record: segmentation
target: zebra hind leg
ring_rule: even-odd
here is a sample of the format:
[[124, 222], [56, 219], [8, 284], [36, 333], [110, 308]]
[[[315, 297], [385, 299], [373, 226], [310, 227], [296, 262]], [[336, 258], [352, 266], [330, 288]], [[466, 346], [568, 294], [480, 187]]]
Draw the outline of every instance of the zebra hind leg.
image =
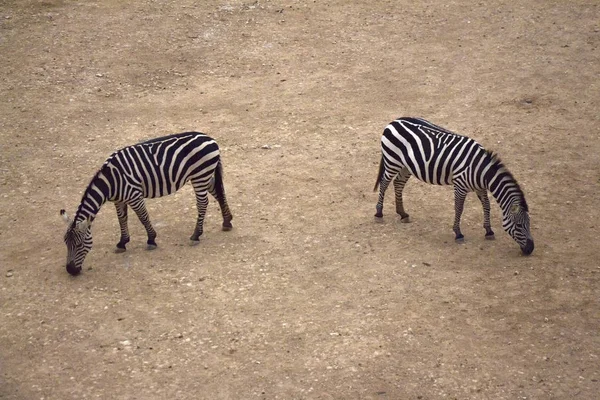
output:
[[495, 236], [493, 230], [491, 229], [490, 214], [490, 202], [487, 193], [484, 189], [483, 191], [477, 191], [476, 193], [482, 205], [483, 209], [484, 219], [483, 226], [486, 231], [485, 239], [490, 240], [494, 240]]
[[227, 203], [224, 192], [220, 193], [214, 190], [209, 191], [213, 197], [218, 201], [221, 211], [223, 220], [222, 227], [222, 231], [230, 231], [233, 227], [231, 222], [233, 218], [232, 214]]
[[208, 190], [211, 195], [218, 201], [221, 211], [223, 219], [222, 228], [223, 231], [230, 231], [233, 227], [231, 223], [233, 217], [228, 205], [226, 197], [225, 192], [223, 181], [222, 165], [220, 161], [219, 161], [213, 177], [210, 181]]
[[121, 233], [120, 240], [116, 246], [115, 253], [121, 253], [126, 251], [126, 244], [130, 241], [130, 237], [128, 231], [128, 219], [127, 210], [128, 212], [127, 204], [123, 202], [115, 202], [115, 205]]
[[393, 182], [394, 186], [395, 196], [396, 209], [396, 213], [400, 215], [402, 223], [407, 223], [411, 222], [409, 215], [405, 210], [403, 204], [403, 199], [402, 195], [404, 187], [411, 175], [407, 168], [402, 168], [398, 175], [395, 178]]
[[147, 242], [147, 250], [152, 250], [156, 249], [157, 245], [155, 241], [157, 235], [150, 221], [149, 216], [145, 204], [144, 200], [141, 196], [128, 204], [130, 205], [137, 215], [140, 221], [144, 226], [147, 232], [148, 239]]
[[391, 179], [384, 174], [379, 185], [379, 196], [378, 201], [376, 207], [376, 211], [375, 218], [377, 222], [381, 222], [383, 217], [383, 205], [384, 201], [385, 193], [390, 183]]
[[465, 190], [459, 187], [455, 186], [454, 188], [455, 202], [455, 219], [454, 223], [453, 230], [455, 234], [455, 241], [458, 243], [464, 243], [464, 236], [461, 232], [460, 227], [460, 221], [462, 213], [464, 208], [464, 204], [467, 193]]
[[377, 190], [377, 186], [379, 185], [379, 194], [378, 201], [376, 206], [375, 222], [382, 222], [383, 214], [383, 209], [385, 193], [392, 179], [399, 171], [390, 171], [389, 166], [385, 164], [385, 160], [382, 156], [380, 163], [378, 176], [376, 184], [374, 190]]
[[192, 181], [196, 196], [196, 202], [198, 211], [198, 215], [195, 229], [190, 239], [192, 245], [198, 245], [200, 236], [203, 234], [203, 225], [205, 217], [208, 204], [208, 197], [206, 189], [206, 184], [201, 185], [196, 182]]

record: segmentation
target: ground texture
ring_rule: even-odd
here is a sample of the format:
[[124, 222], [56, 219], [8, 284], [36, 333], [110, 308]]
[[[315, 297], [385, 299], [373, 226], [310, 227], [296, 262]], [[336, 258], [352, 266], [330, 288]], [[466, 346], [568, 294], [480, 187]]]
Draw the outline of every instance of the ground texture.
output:
[[[0, 1], [0, 399], [596, 399], [600, 391], [599, 216], [600, 163], [600, 5], [596, 0], [554, 1], [290, 1]], [[126, 254], [113, 253], [119, 230], [113, 205], [107, 203], [94, 223], [94, 246], [79, 277], [68, 276], [60, 208], [74, 212], [90, 178], [112, 151], [148, 138], [195, 129], [213, 136], [222, 148], [227, 192], [234, 216], [234, 231], [221, 232], [218, 206], [212, 201], [200, 246], [188, 246], [196, 214], [191, 186], [172, 196], [147, 202], [158, 236], [158, 250], [146, 251], [143, 227], [132, 219], [132, 240]], [[420, 116], [479, 141], [499, 153], [527, 193], [536, 248], [532, 256], [523, 258], [515, 242], [502, 231], [498, 206], [492, 210], [497, 240], [485, 242], [480, 206], [474, 194], [468, 198], [463, 222], [464, 246], [453, 243], [453, 205], [451, 188], [430, 186], [414, 180], [407, 185], [405, 206], [415, 222], [401, 225], [395, 214], [390, 190], [383, 224], [374, 223], [376, 196], [372, 191], [380, 155], [379, 138], [386, 123], [399, 116]]]

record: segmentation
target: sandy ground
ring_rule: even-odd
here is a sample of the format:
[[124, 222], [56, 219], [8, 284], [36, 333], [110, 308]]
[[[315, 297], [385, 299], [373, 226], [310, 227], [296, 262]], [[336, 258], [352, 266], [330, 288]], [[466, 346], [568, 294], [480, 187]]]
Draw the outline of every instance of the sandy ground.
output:
[[[599, 225], [600, 139], [600, 4], [596, 1], [340, 1], [94, 1], [0, 1], [0, 399], [596, 399], [600, 390]], [[143, 227], [132, 219], [132, 240], [125, 254], [113, 254], [119, 233], [114, 207], [107, 203], [94, 223], [94, 248], [76, 279], [65, 272], [64, 224], [58, 214], [62, 207], [73, 213], [90, 178], [112, 151], [144, 139], [196, 129], [214, 137], [222, 147], [227, 194], [235, 217], [233, 232], [221, 232], [218, 206], [212, 201], [200, 246], [188, 246], [197, 211], [191, 186], [169, 197], [149, 201], [149, 211], [158, 233], [158, 250], [146, 252]], [[374, 223], [376, 196], [372, 191], [379, 161], [379, 139], [385, 125], [398, 116], [419, 116], [471, 137], [500, 154], [527, 194], [536, 248], [531, 258], [521, 256], [518, 246], [501, 228], [500, 210], [494, 203], [492, 213], [497, 240], [485, 242], [480, 205], [474, 194], [468, 198], [463, 223], [466, 244], [454, 244], [452, 189], [410, 181], [404, 203], [415, 222], [401, 225], [393, 212], [393, 195], [388, 195], [383, 225]]]

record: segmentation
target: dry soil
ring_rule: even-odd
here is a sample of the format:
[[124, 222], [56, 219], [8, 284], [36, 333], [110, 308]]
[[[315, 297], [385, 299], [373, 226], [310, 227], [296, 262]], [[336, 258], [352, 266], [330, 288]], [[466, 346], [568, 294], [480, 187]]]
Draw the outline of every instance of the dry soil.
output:
[[[600, 4], [597, 0], [426, 1], [223, 1], [122, 1], [0, 0], [0, 399], [596, 399], [600, 390], [599, 225], [600, 153]], [[213, 136], [222, 147], [227, 194], [235, 217], [233, 231], [221, 232], [218, 206], [212, 200], [200, 246], [188, 246], [196, 215], [193, 192], [188, 185], [177, 194], [147, 202], [158, 234], [158, 250], [146, 252], [144, 231], [136, 219], [131, 221], [132, 239], [126, 254], [113, 253], [119, 232], [113, 205], [104, 206], [93, 226], [94, 246], [79, 277], [68, 276], [60, 208], [74, 212], [90, 178], [112, 151], [148, 138], [195, 129]], [[497, 240], [485, 242], [479, 201], [471, 194], [463, 218], [464, 246], [453, 243], [453, 190], [410, 180], [404, 201], [414, 223], [399, 224], [389, 192], [383, 224], [374, 223], [376, 196], [372, 191], [380, 155], [379, 139], [385, 125], [398, 116], [419, 116], [475, 139], [500, 155], [527, 193], [536, 248], [532, 256], [523, 258], [516, 243], [502, 230], [499, 207], [492, 210]]]

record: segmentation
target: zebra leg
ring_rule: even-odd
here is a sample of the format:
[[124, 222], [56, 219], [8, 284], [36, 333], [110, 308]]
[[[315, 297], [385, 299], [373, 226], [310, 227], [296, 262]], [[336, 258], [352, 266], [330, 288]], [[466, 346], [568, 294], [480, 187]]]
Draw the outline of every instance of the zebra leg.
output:
[[155, 241], [156, 236], [156, 232], [152, 226], [149, 217], [145, 204], [144, 199], [141, 197], [128, 203], [137, 215], [140, 221], [146, 229], [148, 238], [147, 243], [147, 249], [150, 250], [156, 249], [157, 245]]
[[490, 202], [487, 194], [487, 190], [476, 191], [476, 193], [482, 205], [483, 209], [484, 219], [483, 226], [486, 231], [485, 237], [487, 240], [491, 240], [495, 239], [494, 233], [491, 228], [490, 215]]
[[228, 231], [232, 229], [231, 221], [233, 218], [232, 214], [227, 203], [224, 186], [222, 178], [222, 166], [219, 160], [219, 163], [216, 169], [213, 177], [210, 181], [208, 190], [211, 195], [218, 201], [221, 211], [223, 219], [222, 230], [224, 231]]
[[195, 245], [199, 243], [199, 238], [203, 233], [203, 224], [208, 204], [208, 197], [206, 189], [197, 189], [196, 185], [194, 185], [196, 196], [196, 200], [198, 212], [198, 216], [196, 226], [194, 231], [190, 239], [192, 241], [191, 245]]
[[376, 212], [375, 216], [378, 220], [379, 219], [383, 218], [383, 212], [382, 214], [385, 192], [390, 182], [390, 178], [389, 178], [384, 175], [380, 183], [379, 192], [379, 196], [378, 201], [376, 207]]
[[[376, 221], [380, 222], [383, 217], [383, 208], [385, 193], [392, 179], [396, 173], [390, 174], [387, 170], [383, 170], [381, 174], [381, 180], [379, 183], [379, 196], [378, 201], [376, 207], [376, 213], [375, 215]], [[382, 163], [384, 162], [382, 159]], [[385, 168], [385, 166], [382, 167]]]
[[396, 212], [400, 215], [402, 223], [407, 223], [411, 222], [408, 213], [406, 213], [403, 204], [403, 200], [402, 195], [404, 187], [411, 175], [408, 169], [404, 167], [400, 171], [393, 181], [395, 194]]
[[467, 193], [465, 190], [455, 185], [454, 187], [455, 205], [455, 219], [453, 228], [455, 235], [455, 241], [458, 243], [464, 243], [464, 236], [460, 230], [460, 221], [462, 213], [464, 208], [464, 204]]
[[126, 251], [126, 245], [130, 240], [128, 229], [128, 211], [127, 204], [123, 202], [115, 202], [116, 211], [120, 227], [121, 234], [119, 243], [117, 243], [115, 251], [117, 253], [121, 253]]

